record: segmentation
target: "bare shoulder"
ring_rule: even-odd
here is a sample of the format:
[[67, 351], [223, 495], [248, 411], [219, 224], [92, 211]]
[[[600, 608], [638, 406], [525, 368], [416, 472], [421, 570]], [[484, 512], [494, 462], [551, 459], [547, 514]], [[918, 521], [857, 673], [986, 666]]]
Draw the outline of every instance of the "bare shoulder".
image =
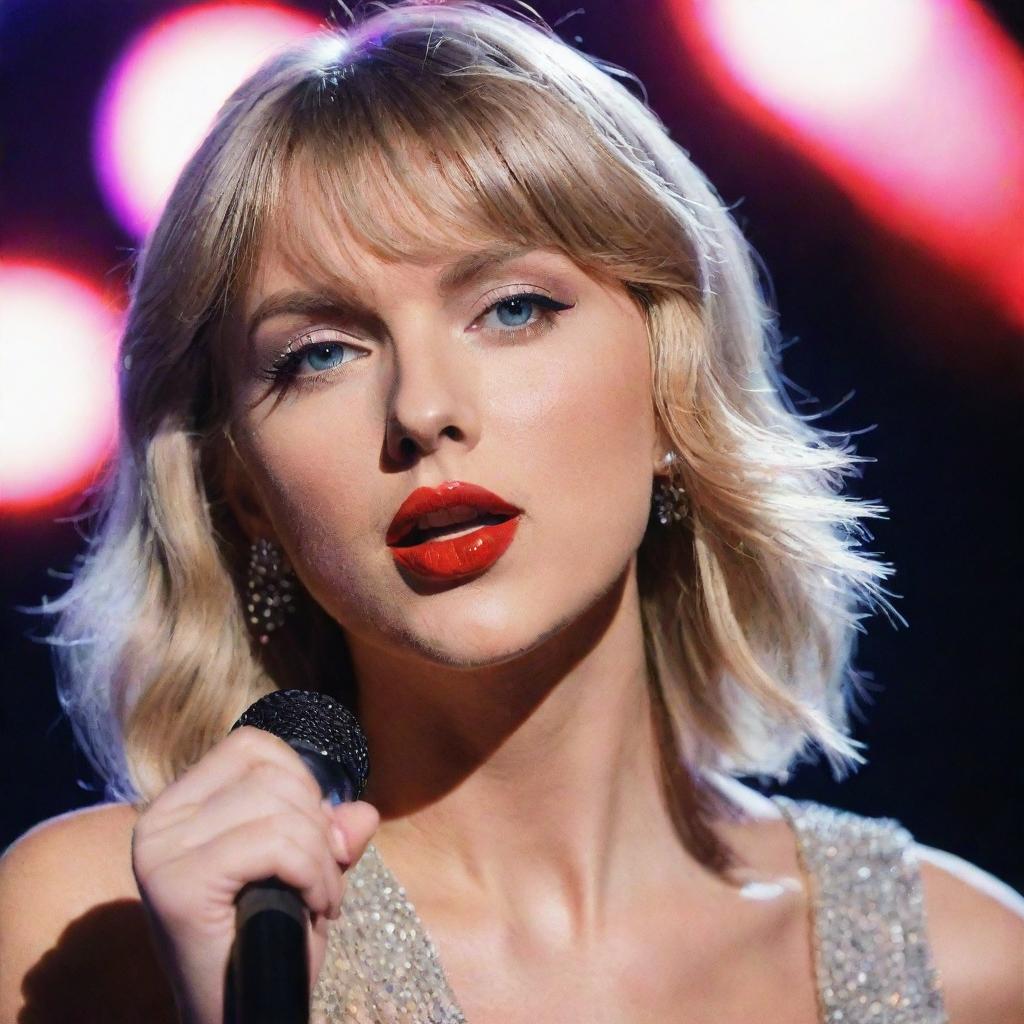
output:
[[[153, 951], [148, 928], [131, 867], [131, 835], [138, 813], [128, 804], [107, 804], [54, 817], [32, 828], [8, 848], [0, 860], [0, 1021], [26, 1020], [38, 1024], [74, 1019], [173, 1021], [173, 1001]], [[102, 1016], [89, 1016], [94, 1009]]]
[[[18, 915], [24, 904], [30, 901], [36, 909], [42, 900], [51, 912], [62, 910], [65, 916], [85, 909], [99, 901], [116, 897], [139, 898], [131, 868], [131, 834], [138, 814], [129, 804], [104, 804], [56, 816], [35, 826], [13, 843], [0, 859], [0, 904], [5, 912], [1, 919], [8, 921], [10, 914]], [[47, 921], [37, 921], [34, 927], [45, 928]], [[33, 917], [42, 917], [35, 911]]]
[[920, 865], [928, 936], [951, 1024], [1024, 1024], [1024, 898], [1004, 882], [958, 856], [917, 843], [911, 848]]
[[128, 839], [130, 860], [130, 838], [138, 813], [132, 805], [124, 803], [107, 803], [65, 813], [43, 821], [27, 831], [8, 848], [0, 859], [0, 871], [23, 870], [40, 861], [46, 862], [50, 858], [64, 854], [84, 843], [90, 851], [116, 853], [124, 839]]

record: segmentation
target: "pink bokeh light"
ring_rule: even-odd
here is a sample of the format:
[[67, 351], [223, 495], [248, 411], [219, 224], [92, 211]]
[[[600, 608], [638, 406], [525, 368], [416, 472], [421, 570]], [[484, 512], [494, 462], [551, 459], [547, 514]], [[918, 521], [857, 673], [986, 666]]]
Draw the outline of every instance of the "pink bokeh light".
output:
[[116, 360], [120, 315], [94, 286], [61, 268], [27, 260], [0, 259], [0, 508], [10, 511], [25, 511], [52, 505], [73, 494], [91, 480], [113, 449], [117, 429]]
[[177, 176], [206, 133], [218, 109], [240, 83], [279, 48], [316, 30], [319, 24], [307, 14], [269, 3], [219, 3], [192, 7], [163, 18], [132, 41], [109, 75], [98, 105], [93, 134], [93, 158], [101, 189], [114, 216], [131, 235], [142, 238], [154, 223]]

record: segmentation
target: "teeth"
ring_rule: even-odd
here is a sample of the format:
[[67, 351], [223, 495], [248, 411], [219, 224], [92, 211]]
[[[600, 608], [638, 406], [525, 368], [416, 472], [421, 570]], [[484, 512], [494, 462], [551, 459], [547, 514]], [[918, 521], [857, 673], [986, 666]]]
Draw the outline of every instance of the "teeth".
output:
[[477, 519], [480, 514], [480, 510], [469, 506], [453, 506], [418, 517], [416, 528], [422, 530], [446, 526], [462, 522], [467, 522]]
[[507, 515], [494, 514], [466, 506], [458, 506], [420, 517], [413, 528], [404, 534], [398, 546], [409, 546], [447, 539], [470, 532], [482, 527], [499, 523], [509, 519]]

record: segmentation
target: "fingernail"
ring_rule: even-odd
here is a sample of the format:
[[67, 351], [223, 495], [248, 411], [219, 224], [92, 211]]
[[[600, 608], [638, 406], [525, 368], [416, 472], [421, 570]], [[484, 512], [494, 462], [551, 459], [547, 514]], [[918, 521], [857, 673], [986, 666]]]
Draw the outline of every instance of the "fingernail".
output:
[[342, 829], [337, 825], [332, 825], [331, 828], [332, 833], [343, 855], [341, 859], [348, 865], [350, 857], [347, 839]]

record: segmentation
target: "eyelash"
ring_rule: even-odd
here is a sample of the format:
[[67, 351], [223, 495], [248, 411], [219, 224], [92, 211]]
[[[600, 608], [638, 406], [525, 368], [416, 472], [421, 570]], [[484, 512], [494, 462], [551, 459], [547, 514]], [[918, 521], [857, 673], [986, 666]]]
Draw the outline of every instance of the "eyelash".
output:
[[[289, 346], [322, 332], [321, 329], [303, 335], [291, 342], [286, 350], [265, 370], [260, 371], [260, 375], [282, 390], [292, 385], [305, 386], [314, 384], [333, 373], [342, 364], [316, 373], [300, 375], [297, 370], [305, 357], [313, 351], [330, 347], [356, 347], [338, 340], [308, 342], [295, 348]], [[486, 315], [504, 304], [519, 300], [527, 300], [533, 305], [540, 307], [540, 312], [535, 320], [524, 326], [508, 328], [488, 328], [495, 334], [521, 336], [522, 340], [535, 336], [554, 326], [554, 321], [561, 312], [573, 308], [576, 303], [563, 303], [543, 294], [524, 291], [501, 297], [482, 311], [477, 319]]]

